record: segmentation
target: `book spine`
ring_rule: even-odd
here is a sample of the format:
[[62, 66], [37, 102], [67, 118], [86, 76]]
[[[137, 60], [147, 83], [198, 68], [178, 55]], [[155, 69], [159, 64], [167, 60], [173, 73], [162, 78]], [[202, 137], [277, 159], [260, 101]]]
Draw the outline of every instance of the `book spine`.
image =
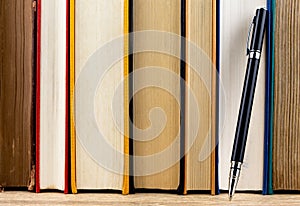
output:
[[129, 168], [129, 158], [129, 128], [130, 122], [129, 124], [130, 119], [129, 114], [129, 83], [129, 64], [128, 60], [129, 50], [129, 0], [125, 0], [124, 3], [124, 168], [123, 181], [122, 194], [129, 194], [129, 175], [130, 177]]
[[215, 136], [216, 141], [215, 154], [216, 155], [215, 162], [215, 194], [220, 194], [219, 185], [219, 160], [218, 158], [219, 154], [218, 150], [219, 134], [219, 100], [220, 80], [220, 75], [219, 77], [220, 71], [220, 0], [216, 0], [216, 132]]
[[77, 194], [76, 179], [76, 143], [75, 122], [75, 110], [74, 112], [75, 107], [74, 103], [75, 81], [75, 0], [70, 0], [70, 78], [70, 100], [69, 98], [70, 106], [70, 156], [71, 160], [70, 161], [70, 175], [71, 189], [73, 194]]
[[133, 54], [134, 48], [133, 50], [134, 44], [133, 36], [134, 28], [134, 0], [128, 0], [128, 19], [129, 17], [128, 24], [129, 34], [132, 34], [131, 35], [128, 42], [129, 42], [128, 67], [129, 73], [132, 78], [129, 78], [129, 97], [133, 97], [130, 101], [129, 108], [129, 118], [132, 122], [129, 127], [129, 158], [130, 156], [129, 163], [129, 193], [131, 194], [135, 193], [134, 174], [134, 162], [133, 153], [134, 141], [133, 128], [134, 124], [133, 119], [134, 119], [133, 108], [134, 103], [133, 92], [133, 80], [134, 82], [133, 75]]
[[212, 115], [211, 131], [212, 137], [211, 167], [211, 193], [212, 195], [216, 195], [216, 151], [215, 147], [217, 139], [216, 138], [216, 132], [217, 126], [216, 122], [217, 122], [216, 118], [217, 118], [216, 114], [217, 108], [217, 104], [216, 97], [217, 99], [216, 90], [217, 89], [216, 80], [217, 76], [215, 75], [217, 74], [216, 69], [216, 52], [217, 54], [216, 47], [217, 40], [216, 36], [216, 32], [217, 26], [216, 21], [216, 10], [217, 4], [216, 6], [217, 1], [213, 0], [212, 3], [212, 37], [213, 41], [212, 46], [212, 59], [213, 67], [211, 72], [212, 78], [212, 92], [211, 96], [212, 106], [212, 110], [211, 117]]
[[264, 195], [268, 194], [268, 181], [269, 159], [269, 148], [270, 130], [269, 126], [270, 118], [270, 90], [271, 84], [270, 86], [271, 68], [271, 17], [271, 0], [267, 0], [267, 8], [269, 12], [267, 27], [266, 32], [266, 66], [265, 87], [265, 109], [264, 136], [264, 159], [263, 180], [263, 187], [262, 194]]
[[186, 173], [185, 140], [185, 91], [186, 69], [186, 62], [185, 64], [186, 56], [186, 20], [187, 22], [186, 15], [186, 10], [187, 4], [186, 0], [181, 0], [181, 5], [180, 9], [181, 13], [181, 46], [180, 51], [181, 49], [180, 58], [181, 58], [180, 63], [180, 77], [182, 81], [180, 81], [180, 135], [180, 168], [179, 181], [179, 185], [177, 190], [178, 194], [187, 194], [186, 181]]
[[272, 14], [271, 23], [272, 30], [271, 33], [271, 80], [271, 89], [270, 87], [271, 93], [270, 112], [270, 121], [269, 123], [270, 127], [270, 131], [269, 150], [269, 163], [268, 188], [268, 194], [273, 194], [273, 188], [272, 184], [273, 180], [272, 170], [273, 154], [272, 148], [273, 146], [273, 124], [274, 118], [273, 120], [274, 114], [274, 63], [275, 65], [274, 56], [274, 51], [275, 45], [274, 47], [275, 41], [274, 34], [275, 30], [276, 6], [276, 0], [271, 0], [271, 5], [272, 9], [271, 16]]
[[41, 6], [42, 0], [37, 0], [37, 49], [36, 51], [37, 53], [36, 80], [36, 175], [36, 192], [39, 193], [40, 191], [40, 75], [41, 55]]

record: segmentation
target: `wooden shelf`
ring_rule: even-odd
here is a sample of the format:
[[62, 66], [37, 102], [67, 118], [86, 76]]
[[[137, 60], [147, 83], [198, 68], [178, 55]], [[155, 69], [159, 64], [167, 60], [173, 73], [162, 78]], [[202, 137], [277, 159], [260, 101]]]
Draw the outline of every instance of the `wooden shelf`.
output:
[[164, 194], [142, 193], [131, 195], [111, 194], [91, 193], [93, 194], [87, 193], [72, 195], [66, 195], [62, 193], [39, 193], [39, 194], [27, 192], [4, 192], [0, 194], [0, 205], [73, 205], [111, 205], [115, 206], [124, 205], [187, 205], [248, 205], [300, 205], [300, 195], [268, 195], [264, 196], [259, 194], [249, 194], [239, 193], [235, 195], [234, 199], [230, 202], [228, 198], [227, 194], [223, 194], [214, 196], [201, 194], [197, 194], [182, 196], [171, 194]]

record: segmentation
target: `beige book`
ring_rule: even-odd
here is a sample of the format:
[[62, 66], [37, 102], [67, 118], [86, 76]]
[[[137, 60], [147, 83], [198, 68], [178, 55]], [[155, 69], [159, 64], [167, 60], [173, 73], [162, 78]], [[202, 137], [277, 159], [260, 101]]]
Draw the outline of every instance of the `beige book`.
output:
[[[86, 140], [95, 138], [94, 134], [87, 130], [83, 131], [84, 135], [79, 137], [78, 131], [76, 131], [77, 135], [76, 142], [76, 173], [77, 189], [109, 189], [122, 190], [123, 182], [124, 156], [118, 154], [124, 154], [124, 135], [121, 130], [123, 126], [119, 124], [119, 128], [115, 125], [114, 112], [122, 116], [124, 107], [123, 98], [123, 92], [119, 93], [121, 102], [116, 103], [117, 107], [112, 107], [116, 89], [122, 84], [123, 74], [123, 59], [114, 59], [114, 63], [107, 68], [101, 67], [107, 59], [101, 59], [102, 56], [97, 56], [97, 61], [92, 63], [95, 68], [108, 69], [102, 79], [99, 79], [99, 84], [95, 94], [93, 107], [96, 123], [94, 126], [102, 133], [105, 140], [114, 152], [99, 157], [93, 156], [92, 151], [86, 145], [82, 144], [84, 138]], [[120, 41], [119, 37], [123, 36], [124, 26], [124, 0], [75, 0], [75, 69], [76, 83], [85, 67], [86, 63], [90, 62], [94, 55], [112, 40]], [[75, 101], [75, 119], [78, 120], [85, 117], [82, 113], [77, 113], [76, 102], [79, 101], [85, 101], [84, 97], [84, 93], [89, 92], [88, 88], [79, 95], [74, 97], [78, 99]], [[122, 42], [118, 46], [117, 50], [107, 54], [111, 57], [115, 56], [114, 53], [119, 53], [125, 50]], [[99, 151], [103, 150], [102, 145], [98, 145], [96, 140], [94, 143]], [[104, 161], [111, 163], [106, 165], [97, 158], [103, 159]], [[124, 117], [120, 116], [119, 118], [122, 125]], [[90, 75], [92, 81], [94, 75], [92, 72]], [[87, 81], [86, 85], [89, 85], [88, 80]]]
[[300, 89], [299, 85], [300, 79], [300, 45], [300, 22], [299, 18], [300, 6], [300, 2], [296, 0], [276, 0], [275, 35], [274, 34], [275, 42], [275, 54], [274, 59], [275, 63], [274, 70], [274, 108], [273, 147], [273, 190], [300, 190], [300, 138], [300, 109], [299, 105], [300, 101]]

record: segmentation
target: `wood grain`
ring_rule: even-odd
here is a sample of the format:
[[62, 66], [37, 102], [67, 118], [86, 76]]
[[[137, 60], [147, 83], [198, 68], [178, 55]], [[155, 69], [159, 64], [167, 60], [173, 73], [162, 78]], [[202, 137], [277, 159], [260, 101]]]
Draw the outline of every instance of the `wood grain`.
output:
[[31, 148], [33, 129], [32, 109], [33, 81], [33, 21], [32, 0], [26, 0], [22, 1], [16, 0], [1, 0], [0, 5], [0, 184], [8, 186], [27, 186], [30, 175], [31, 161]]
[[118, 194], [88, 194], [66, 195], [59, 193], [46, 193], [36, 194], [25, 192], [5, 192], [0, 194], [0, 205], [13, 205], [17, 206], [40, 205], [62, 205], [60, 206], [69, 205], [110, 205], [114, 206], [125, 205], [129, 206], [134, 205], [164, 205], [179, 206], [186, 205], [190, 206], [207, 205], [248, 205], [291, 205], [291, 206], [300, 204], [300, 195], [272, 195], [264, 196], [260, 194], [242, 194], [240, 193], [236, 194], [233, 200], [229, 202], [227, 193], [215, 196], [207, 195], [192, 195], [180, 196], [172, 194], [142, 194], [128, 195], [126, 196]]
[[274, 72], [275, 76], [274, 83], [274, 131], [273, 158], [273, 188], [276, 190], [300, 190], [300, 138], [300, 108], [299, 106], [300, 100], [300, 22], [299, 18], [300, 12], [300, 2], [297, 0], [276, 0], [276, 17], [275, 40], [275, 65]]

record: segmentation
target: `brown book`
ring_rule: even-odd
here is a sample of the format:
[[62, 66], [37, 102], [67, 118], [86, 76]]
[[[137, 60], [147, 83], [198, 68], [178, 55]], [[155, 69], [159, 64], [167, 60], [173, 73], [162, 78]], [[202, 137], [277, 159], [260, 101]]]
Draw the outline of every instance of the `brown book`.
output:
[[276, 0], [275, 45], [275, 54], [274, 58], [275, 62], [274, 71], [274, 126], [273, 130], [274, 134], [273, 139], [273, 190], [300, 190], [300, 120], [300, 109], [299, 105], [300, 101], [300, 61], [300, 21], [299, 17], [300, 9], [300, 2], [297, 0]]
[[32, 154], [31, 150], [33, 134], [33, 109], [32, 105], [33, 99], [33, 47], [33, 14], [32, 1], [6, 0], [1, 0], [0, 7], [0, 185], [8, 187], [23, 187], [28, 185], [30, 175]]

